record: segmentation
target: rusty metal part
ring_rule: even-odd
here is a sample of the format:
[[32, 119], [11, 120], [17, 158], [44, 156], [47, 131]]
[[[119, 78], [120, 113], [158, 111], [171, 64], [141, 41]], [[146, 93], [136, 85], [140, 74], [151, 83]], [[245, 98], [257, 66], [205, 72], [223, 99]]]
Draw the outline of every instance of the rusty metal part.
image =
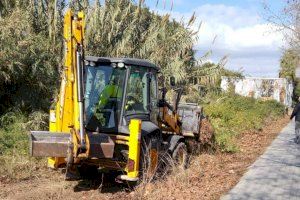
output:
[[46, 131], [31, 131], [29, 136], [30, 138], [30, 154], [31, 156], [40, 157], [65, 157], [67, 156], [68, 146], [70, 139], [70, 134], [55, 133]]
[[[70, 134], [55, 133], [46, 131], [32, 131], [30, 134], [30, 155], [38, 157], [67, 157], [68, 148], [70, 143]], [[73, 150], [73, 154], [74, 158], [113, 158], [115, 143], [110, 137], [109, 135], [100, 133], [87, 133], [88, 143], [88, 153], [82, 153]], [[72, 143], [73, 141], [73, 146], [78, 148], [79, 140], [73, 137], [77, 134], [72, 134], [73, 136]]]
[[[176, 133], [177, 134], [181, 134], [181, 121], [179, 120], [179, 116], [168, 108], [169, 107], [165, 106], [159, 109], [162, 114], [162, 119], [159, 120], [159, 127], [164, 131], [171, 131]], [[165, 127], [166, 126], [168, 127]]]
[[87, 134], [89, 141], [89, 153], [88, 153], [90, 158], [113, 158], [115, 142], [114, 144], [113, 140], [106, 134], [100, 133], [89, 133]]

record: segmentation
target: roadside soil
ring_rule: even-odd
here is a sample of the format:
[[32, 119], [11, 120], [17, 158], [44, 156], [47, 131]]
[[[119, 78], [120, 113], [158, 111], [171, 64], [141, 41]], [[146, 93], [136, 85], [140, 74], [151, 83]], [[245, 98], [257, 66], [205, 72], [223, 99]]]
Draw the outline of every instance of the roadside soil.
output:
[[130, 191], [126, 185], [115, 184], [111, 175], [104, 176], [100, 175], [92, 180], [74, 181], [70, 182], [64, 181], [64, 174], [59, 171], [55, 171], [44, 168], [37, 170], [36, 176], [26, 180], [12, 181], [5, 180], [0, 178], [0, 199], [12, 199], [16, 200], [21, 199], [100, 199], [183, 199], [218, 199], [236, 185], [239, 180], [247, 170], [248, 167], [260, 156], [289, 121], [288, 115], [278, 120], [268, 122], [261, 131], [256, 131], [246, 132], [240, 135], [237, 141], [241, 151], [234, 153], [225, 153], [221, 152], [205, 153], [193, 157], [191, 165], [187, 170], [169, 175], [165, 178], [152, 183], [142, 184], [135, 191]]

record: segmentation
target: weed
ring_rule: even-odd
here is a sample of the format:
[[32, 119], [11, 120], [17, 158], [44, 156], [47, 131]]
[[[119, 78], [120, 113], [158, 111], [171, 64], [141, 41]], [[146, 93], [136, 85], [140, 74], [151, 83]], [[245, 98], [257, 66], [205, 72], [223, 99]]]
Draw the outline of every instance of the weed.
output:
[[216, 141], [222, 151], [230, 152], [234, 152], [238, 151], [238, 147], [236, 145], [236, 137], [241, 133], [245, 131], [252, 130], [261, 130], [266, 120], [272, 120], [277, 118], [281, 116], [285, 113], [285, 109], [283, 105], [273, 100], [263, 101], [252, 98], [233, 95], [223, 94], [223, 96], [213, 100], [209, 104], [205, 106], [205, 113], [209, 116], [214, 127], [216, 132]]
[[32, 176], [35, 174], [33, 173], [40, 165], [40, 163], [44, 162], [44, 159], [38, 159], [30, 157], [28, 151], [28, 130], [38, 129], [41, 128], [46, 127], [44, 123], [41, 123], [41, 116], [46, 116], [42, 113], [35, 113], [27, 117], [19, 111], [15, 111], [13, 112], [9, 112], [4, 115], [0, 117], [0, 173], [4, 177], [11, 180], [16, 179], [24, 179]]

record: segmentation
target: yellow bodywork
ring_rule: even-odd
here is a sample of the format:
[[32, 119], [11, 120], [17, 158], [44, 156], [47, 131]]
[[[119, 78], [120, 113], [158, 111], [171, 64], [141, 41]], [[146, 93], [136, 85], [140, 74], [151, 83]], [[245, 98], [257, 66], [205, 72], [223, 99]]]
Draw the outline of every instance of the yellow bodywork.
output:
[[129, 130], [130, 130], [129, 145], [128, 161], [128, 165], [134, 165], [130, 167], [128, 167], [126, 168], [127, 176], [129, 179], [133, 179], [138, 178], [139, 172], [139, 164], [140, 156], [141, 136], [141, 120], [134, 119], [130, 121]]
[[[50, 115], [49, 126], [50, 132], [61, 132], [71, 134], [74, 146], [73, 149], [75, 155], [77, 151], [79, 143], [78, 135], [80, 127], [79, 116], [79, 104], [77, 96], [77, 65], [76, 66], [77, 60], [76, 53], [80, 45], [83, 47], [84, 37], [84, 16], [83, 12], [79, 12], [76, 16], [71, 10], [67, 10], [64, 19], [64, 31], [65, 47], [64, 68], [62, 72], [62, 78], [60, 92], [56, 104], [55, 110], [50, 110]], [[127, 167], [124, 169], [127, 173], [126, 180], [137, 180], [139, 173], [140, 147], [141, 131], [141, 120], [131, 120], [129, 128], [130, 132], [130, 137], [126, 136], [116, 135], [117, 140], [115, 142], [118, 144], [124, 144], [129, 146], [128, 161]], [[50, 157], [48, 160], [48, 166], [51, 168], [57, 168], [62, 164], [66, 163], [65, 158]], [[83, 157], [88, 157], [89, 147], [89, 140], [86, 135], [86, 146], [87, 150]], [[133, 163], [132, 169], [128, 166]]]
[[[56, 104], [56, 110], [51, 110], [50, 115], [52, 114], [49, 127], [51, 132], [61, 132], [70, 133], [70, 129], [76, 132], [79, 132], [79, 104], [77, 98], [77, 92], [76, 55], [76, 51], [79, 45], [83, 45], [84, 27], [84, 13], [80, 12], [75, 16], [71, 10], [67, 10], [64, 19], [64, 33], [65, 47], [64, 68], [62, 72], [62, 78], [60, 92]], [[64, 158], [48, 158], [48, 166], [52, 168], [56, 168], [57, 167], [65, 162]]]

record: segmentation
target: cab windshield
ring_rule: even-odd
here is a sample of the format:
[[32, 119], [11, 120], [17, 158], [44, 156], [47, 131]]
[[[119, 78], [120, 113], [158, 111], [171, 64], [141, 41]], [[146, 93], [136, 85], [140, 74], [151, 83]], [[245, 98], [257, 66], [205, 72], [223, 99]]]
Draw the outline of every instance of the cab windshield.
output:
[[148, 90], [149, 84], [148, 73], [149, 75], [147, 68], [144, 67], [132, 66], [130, 68], [130, 73], [128, 81], [127, 89], [126, 94], [125, 115], [126, 116], [131, 115], [148, 114], [149, 112], [148, 106], [149, 102], [148, 98], [149, 98]]
[[97, 66], [86, 66], [85, 75], [85, 109], [86, 129], [94, 131], [98, 131], [101, 129], [107, 129], [116, 128], [120, 116], [122, 105], [124, 82], [125, 82], [126, 70], [125, 68], [121, 68], [113, 67], [110, 65], [99, 65]]

